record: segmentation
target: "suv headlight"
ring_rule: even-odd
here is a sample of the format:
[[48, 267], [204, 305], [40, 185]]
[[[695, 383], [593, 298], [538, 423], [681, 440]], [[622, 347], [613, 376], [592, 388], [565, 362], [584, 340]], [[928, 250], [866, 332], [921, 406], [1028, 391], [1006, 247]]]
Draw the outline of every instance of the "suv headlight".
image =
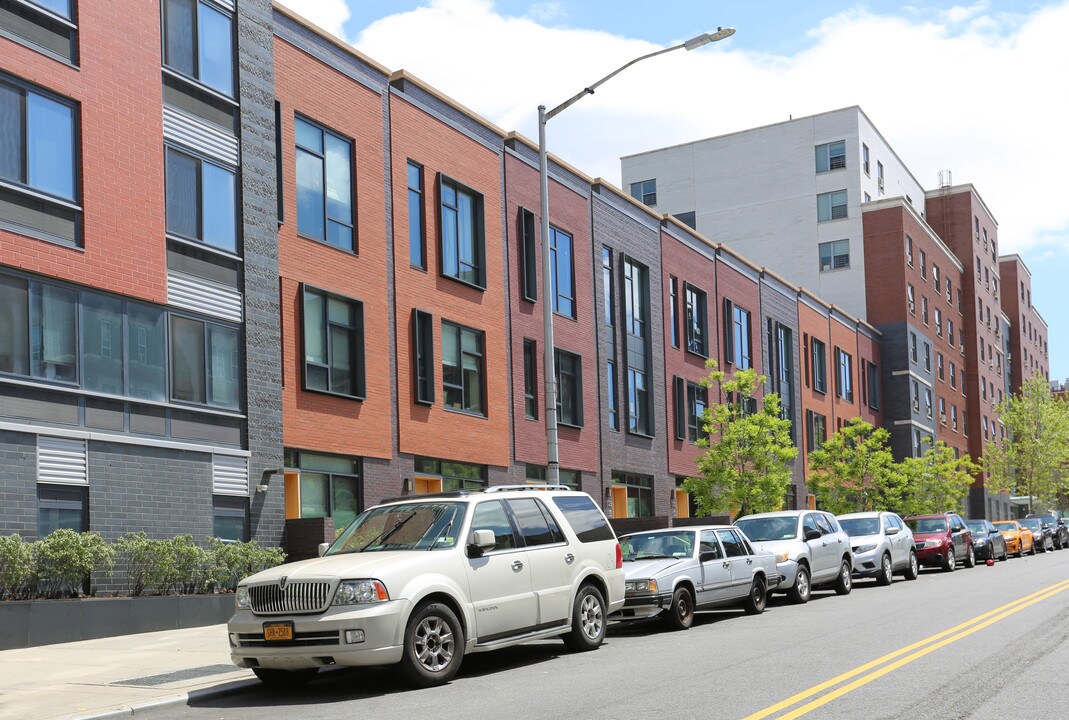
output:
[[658, 585], [656, 580], [648, 579], [650, 580], [638, 580], [625, 582], [625, 591], [638, 592], [658, 592]]
[[388, 601], [389, 595], [384, 585], [378, 580], [364, 579], [356, 580], [341, 581], [335, 593], [332, 605], [347, 605], [370, 604]]
[[871, 551], [876, 548], [876, 544], [866, 544], [858, 547], [853, 551], [856, 553], [863, 554]]
[[236, 609], [250, 609], [250, 604], [249, 591], [247, 586], [237, 586], [235, 594]]
[[782, 563], [787, 561], [789, 557], [789, 552], [787, 551], [775, 554], [775, 561], [778, 565], [778, 563]]

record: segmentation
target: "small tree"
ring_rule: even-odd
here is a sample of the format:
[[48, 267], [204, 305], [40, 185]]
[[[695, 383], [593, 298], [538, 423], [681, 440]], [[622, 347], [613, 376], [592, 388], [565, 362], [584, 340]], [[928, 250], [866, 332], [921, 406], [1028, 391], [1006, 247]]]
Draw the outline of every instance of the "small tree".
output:
[[790, 463], [799, 452], [790, 437], [790, 421], [780, 417], [780, 402], [777, 394], [766, 394], [760, 402], [755, 398], [756, 389], [766, 380], [752, 369], [738, 370], [730, 380], [709, 360], [710, 375], [702, 381], [703, 387], [717, 390], [717, 396], [726, 398], [725, 402], [709, 405], [703, 415], [703, 427], [709, 438], [700, 438], [697, 444], [707, 449], [698, 460], [698, 475], [684, 481], [683, 488], [690, 493], [702, 514], [737, 511], [739, 516], [779, 509], [791, 480]]
[[902, 490], [901, 476], [897, 471], [888, 443], [890, 436], [887, 430], [874, 427], [860, 418], [854, 418], [848, 422], [819, 448], [809, 454], [810, 477], [807, 483], [822, 508], [834, 514], [872, 510], [888, 510], [900, 504]]
[[59, 529], [33, 544], [34, 560], [42, 594], [47, 598], [76, 597], [80, 594], [83, 585], [94, 571], [110, 572], [113, 564], [115, 549], [96, 532], [77, 533], [69, 529]]
[[930, 442], [929, 447], [921, 457], [905, 458], [899, 465], [903, 483], [903, 494], [900, 509], [902, 514], [909, 515], [937, 513], [960, 508], [976, 475], [982, 469], [967, 455], [955, 458], [953, 449], [941, 441]]

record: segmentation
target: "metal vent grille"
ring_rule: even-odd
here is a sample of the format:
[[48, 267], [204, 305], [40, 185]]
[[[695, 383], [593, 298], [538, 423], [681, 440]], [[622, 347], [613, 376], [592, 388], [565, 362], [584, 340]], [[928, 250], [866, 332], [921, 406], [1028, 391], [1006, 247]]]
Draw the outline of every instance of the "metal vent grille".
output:
[[213, 493], [217, 494], [247, 496], [249, 494], [248, 459], [241, 457], [214, 455], [213, 460]]
[[86, 441], [82, 439], [73, 439], [43, 436], [38, 436], [38, 481], [42, 483], [77, 485], [88, 485], [87, 469]]
[[163, 109], [163, 126], [165, 138], [195, 150], [234, 167], [239, 165], [239, 148], [237, 138], [213, 125], [164, 104]]
[[298, 581], [287, 584], [283, 590], [278, 584], [251, 586], [249, 590], [252, 611], [257, 614], [280, 614], [321, 612], [325, 610], [329, 600], [330, 582]]

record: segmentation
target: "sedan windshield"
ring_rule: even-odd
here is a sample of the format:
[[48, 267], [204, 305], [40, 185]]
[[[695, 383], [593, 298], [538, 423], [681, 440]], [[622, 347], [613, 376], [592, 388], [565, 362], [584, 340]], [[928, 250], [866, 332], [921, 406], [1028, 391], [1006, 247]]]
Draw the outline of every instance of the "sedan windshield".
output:
[[906, 523], [915, 534], [938, 533], [947, 531], [947, 522], [945, 518], [939, 517], [937, 518], [927, 518], [907, 519]]
[[1037, 519], [1025, 519], [1018, 521], [1020, 525], [1028, 528], [1034, 532], [1042, 532], [1041, 522]]
[[975, 535], [984, 535], [988, 534], [988, 528], [985, 522], [975, 522], [967, 521], [967, 525], [970, 531]]
[[620, 541], [623, 560], [639, 560], [659, 558], [675, 558], [692, 557], [694, 545], [694, 533], [686, 531], [670, 532], [642, 533], [623, 537]]
[[880, 531], [880, 522], [878, 518], [865, 518], [841, 519], [839, 521], [843, 530], [850, 536], [862, 536], [878, 534]]
[[994, 522], [993, 524], [1000, 532], [1015, 531], [1018, 529], [1013, 522]]
[[795, 539], [798, 533], [797, 526], [797, 517], [767, 517], [765, 518], [746, 518], [736, 521], [736, 526], [742, 529], [746, 536], [753, 542], [777, 541]]
[[362, 513], [350, 524], [327, 551], [328, 555], [359, 552], [436, 550], [454, 547], [463, 522], [466, 505], [462, 503], [413, 502], [409, 503], [376, 507]]

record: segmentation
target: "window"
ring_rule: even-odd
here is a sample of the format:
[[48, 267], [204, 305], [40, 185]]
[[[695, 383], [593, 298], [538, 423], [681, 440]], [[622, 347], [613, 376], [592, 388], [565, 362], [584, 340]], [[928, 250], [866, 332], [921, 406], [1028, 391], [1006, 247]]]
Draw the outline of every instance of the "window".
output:
[[525, 547], [534, 547], [564, 542], [565, 538], [554, 519], [545, 509], [541, 502], [532, 498], [510, 500], [508, 504], [512, 511]]
[[83, 487], [69, 487], [61, 485], [40, 484], [37, 488], [38, 506], [38, 539], [44, 538], [58, 529], [69, 529], [80, 533], [89, 529], [88, 516], [87, 489]]
[[877, 181], [879, 191], [882, 195], [885, 189], [884, 167], [882, 162], [877, 161]]
[[442, 487], [443, 491], [454, 491], [463, 490], [476, 491], [485, 489], [487, 485], [487, 466], [416, 456], [414, 466], [415, 473], [441, 476], [443, 481]]
[[937, 294], [941, 291], [940, 274], [939, 267], [933, 263], [932, 268], [932, 272], [934, 289]]
[[671, 341], [672, 347], [679, 348], [679, 342], [678, 303], [678, 281], [675, 276], [669, 275], [669, 300], [671, 335]]
[[172, 314], [171, 321], [171, 363], [172, 367], [171, 398], [178, 401], [237, 409], [239, 403], [240, 375], [240, 360], [237, 330]]
[[823, 446], [827, 439], [826, 416], [807, 409], [807, 450], [810, 452]]
[[955, 334], [954, 329], [953, 320], [948, 318], [947, 321], [947, 339], [948, 343], [953, 347], [955, 339]]
[[846, 157], [845, 140], [816, 146], [816, 173], [822, 173], [834, 170], [846, 168]]
[[776, 393], [780, 398], [780, 417], [791, 421], [790, 435], [794, 438], [793, 393], [793, 333], [791, 329], [768, 318], [767, 323], [767, 332], [770, 360], [769, 374], [772, 392]]
[[912, 238], [906, 234], [906, 257], [907, 263], [911, 268], [914, 264], [913, 243]]
[[414, 397], [415, 402], [422, 404], [433, 404], [435, 399], [434, 394], [434, 360], [433, 319], [431, 314], [414, 308], [412, 324]]
[[236, 180], [234, 171], [173, 147], [166, 147], [166, 232], [185, 239], [196, 241], [230, 252], [237, 252]]
[[940, 380], [944, 380], [944, 359], [942, 353], [936, 352], [936, 359], [937, 375]]
[[737, 369], [747, 369], [752, 366], [751, 315], [749, 311], [735, 305], [730, 299], [724, 298], [724, 352], [725, 364], [734, 364]]
[[77, 199], [75, 174], [77, 147], [74, 104], [26, 85], [0, 77], [0, 179], [73, 202]]
[[820, 194], [817, 196], [818, 216], [818, 222], [842, 219], [847, 217], [847, 190], [839, 190], [841, 191]]
[[445, 177], [439, 175], [440, 215], [441, 269], [442, 275], [485, 289], [485, 249], [483, 199], [481, 195]]
[[619, 514], [619, 509], [614, 508], [614, 515], [618, 517], [649, 517], [653, 515], [653, 477], [628, 473], [612, 472], [612, 478], [614, 485], [624, 488], [626, 500], [626, 515]]
[[920, 411], [920, 392], [918, 380], [912, 380], [913, 411], [919, 413]]
[[922, 295], [921, 301], [922, 311], [922, 321], [926, 326], [929, 325], [929, 307], [928, 298], [926, 295]]
[[423, 185], [423, 167], [409, 159], [407, 164], [408, 218], [410, 264], [414, 267], [426, 270], [425, 235]]
[[225, 541], [236, 542], [246, 542], [248, 535], [248, 500], [244, 498], [219, 496], [213, 496], [213, 525], [212, 536]]
[[931, 389], [926, 387], [924, 390], [925, 405], [925, 409], [926, 417], [930, 419], [932, 418], [933, 414], [932, 397], [932, 393]]
[[534, 420], [538, 419], [538, 411], [536, 387], [536, 370], [537, 366], [536, 353], [536, 341], [525, 338], [523, 342], [523, 375], [525, 406], [525, 418]]
[[302, 307], [304, 354], [304, 389], [360, 398], [365, 396], [363, 306], [361, 302], [304, 286]]
[[956, 292], [957, 300], [957, 308], [959, 315], [963, 315], [963, 296], [962, 289], [958, 288]]
[[915, 292], [914, 287], [911, 283], [907, 283], [907, 299], [909, 312], [915, 316]]
[[624, 286], [623, 290], [625, 306], [625, 329], [627, 333], [637, 338], [646, 339], [647, 307], [646, 296], [647, 280], [647, 269], [628, 258], [624, 262]]
[[333, 517], [336, 528], [343, 528], [351, 522], [362, 509], [362, 464], [360, 459], [348, 457], [313, 453], [286, 449], [284, 463], [286, 468], [298, 471], [300, 506], [300, 518]]
[[232, 36], [232, 18], [220, 6], [205, 0], [163, 0], [163, 61], [166, 66], [228, 96], [232, 96], [234, 79]]
[[483, 399], [484, 388], [483, 353], [483, 332], [442, 321], [442, 361], [444, 402], [447, 409], [481, 415], [486, 415]]
[[914, 365], [918, 362], [918, 345], [917, 336], [914, 332], [910, 332], [910, 355], [911, 361]]
[[623, 263], [623, 289], [625, 329], [627, 333], [626, 358], [627, 375], [628, 427], [629, 432], [649, 436], [653, 435], [652, 407], [648, 377], [648, 368], [651, 363], [648, 333], [649, 313], [649, 295], [648, 268], [626, 257]]
[[957, 389], [957, 375], [956, 366], [953, 362], [949, 362], [949, 381], [951, 388]]
[[652, 435], [649, 413], [649, 398], [646, 383], [646, 373], [642, 371], [628, 367], [628, 382], [629, 432], [637, 434]]
[[836, 269], [850, 268], [849, 240], [840, 240], [836, 241], [820, 243], [819, 247], [820, 267], [821, 272]]
[[685, 282], [686, 339], [688, 351], [704, 356], [708, 356], [707, 329], [707, 298], [706, 293]]
[[[569, 470], [558, 468], [558, 483], [564, 485], [576, 490], [580, 490], [581, 480], [581, 471]], [[546, 483], [546, 466], [527, 463], [525, 466], [525, 479], [530, 483]], [[547, 515], [547, 518], [552, 522], [552, 518]]]
[[575, 318], [574, 277], [574, 271], [572, 258], [573, 252], [573, 241], [572, 236], [554, 227], [550, 227], [550, 260], [553, 303], [554, 312], [569, 317]]
[[682, 223], [693, 229], [696, 229], [696, 211], [687, 211], [689, 212], [678, 213], [674, 213], [673, 216]]
[[959, 429], [958, 422], [958, 411], [957, 406], [952, 404], [951, 407], [951, 422], [952, 428], [956, 433]]
[[837, 370], [836, 377], [836, 395], [840, 398], [853, 403], [853, 386], [852, 363], [852, 356], [837, 347], [835, 349], [835, 357]]
[[926, 253], [922, 248], [920, 251], [920, 273], [922, 278], [927, 279]]
[[866, 175], [870, 175], [870, 154], [868, 146], [866, 144], [862, 144], [862, 151], [863, 169]]
[[871, 362], [866, 365], [867, 377], [867, 398], [868, 406], [874, 410], [878, 410], [880, 406], [880, 388], [878, 367]]
[[952, 303], [952, 282], [950, 277], [946, 277], [945, 281], [946, 295], [946, 300], [948, 303]]
[[539, 279], [537, 260], [538, 249], [537, 224], [534, 213], [521, 207], [519, 213], [520, 256], [521, 266], [521, 298], [530, 302], [537, 302]]
[[648, 206], [653, 206], [657, 204], [656, 183], [656, 179], [651, 179], [642, 181], [631, 183], [630, 190], [632, 197]]
[[611, 430], [618, 431], [619, 427], [617, 400], [617, 392], [616, 369], [615, 363], [611, 360], [607, 362], [606, 371], [607, 397], [607, 405], [609, 426]]
[[926, 341], [923, 342], [924, 356], [924, 366], [926, 371], [930, 373], [932, 369], [931, 354], [931, 345]]
[[943, 333], [942, 315], [940, 309], [936, 308], [934, 312], [935, 328], [937, 336], [942, 337]]
[[[355, 251], [353, 219], [352, 142], [300, 116], [295, 121], [296, 150], [297, 224], [299, 234], [351, 252]], [[410, 243], [412, 229], [410, 215]], [[410, 205], [412, 200], [410, 187]]]
[[944, 398], [940, 397], [938, 400], [938, 404], [939, 418], [940, 424], [945, 426], [947, 422], [946, 411], [946, 403]]
[[817, 392], [826, 393], [826, 347], [824, 342], [814, 338], [812, 341], [812, 364], [814, 388]]
[[704, 413], [707, 406], [707, 389], [693, 383], [687, 383], [687, 438], [689, 442], [696, 443], [699, 437], [705, 436], [704, 423]]
[[614, 306], [614, 284], [612, 266], [612, 250], [604, 246], [602, 249], [602, 269], [603, 291], [604, 318], [606, 326], [614, 326], [615, 311]]
[[555, 348], [555, 368], [557, 387], [557, 395], [556, 404], [558, 420], [561, 424], [577, 427], [583, 427], [582, 366], [581, 357], [575, 354]]

